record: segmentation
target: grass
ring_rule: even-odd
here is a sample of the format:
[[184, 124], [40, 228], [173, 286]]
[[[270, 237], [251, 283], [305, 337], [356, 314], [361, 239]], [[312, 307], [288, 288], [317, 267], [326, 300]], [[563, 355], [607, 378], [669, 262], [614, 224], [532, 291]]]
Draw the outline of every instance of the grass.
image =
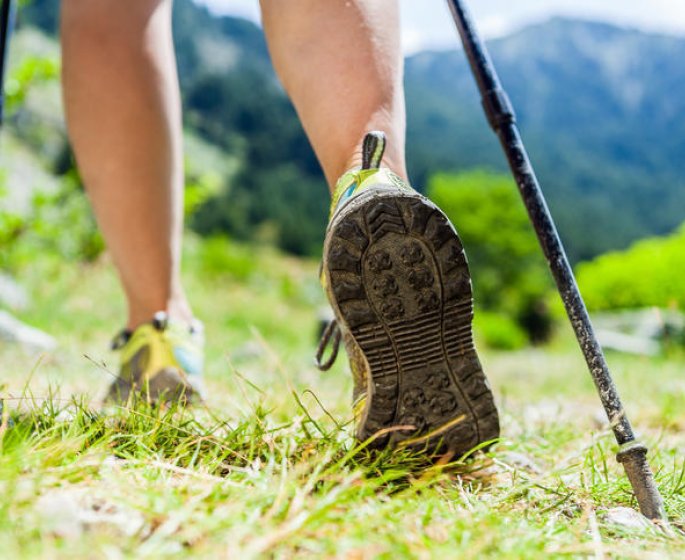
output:
[[192, 411], [143, 408], [100, 411], [98, 401], [116, 368], [116, 357], [106, 352], [107, 342], [123, 321], [123, 309], [110, 265], [105, 261], [84, 267], [42, 257], [21, 272], [21, 279], [35, 299], [22, 318], [56, 335], [61, 348], [40, 358], [0, 344], [6, 411], [0, 430], [0, 549], [4, 558], [346, 558], [665, 558], [685, 555], [685, 539], [678, 530], [685, 519], [684, 406], [683, 355], [642, 359], [611, 354], [608, 359], [634, 424], [652, 450], [650, 456], [676, 532], [671, 537], [651, 528], [633, 529], [612, 522], [606, 513], [618, 506], [635, 507], [630, 488], [614, 458], [616, 450], [583, 363], [568, 331], [562, 328], [552, 346], [512, 353], [483, 352], [482, 357], [496, 392], [502, 414], [503, 438], [491, 452], [474, 460], [434, 464], [406, 452], [371, 453], [351, 439], [350, 382], [343, 359], [329, 373], [321, 374], [312, 367], [317, 309], [324, 304], [316, 282], [316, 263], [284, 258], [268, 250], [256, 250], [250, 267], [241, 259], [228, 260], [223, 270], [192, 237], [186, 255], [187, 286], [198, 314], [206, 321], [208, 333], [208, 406]]

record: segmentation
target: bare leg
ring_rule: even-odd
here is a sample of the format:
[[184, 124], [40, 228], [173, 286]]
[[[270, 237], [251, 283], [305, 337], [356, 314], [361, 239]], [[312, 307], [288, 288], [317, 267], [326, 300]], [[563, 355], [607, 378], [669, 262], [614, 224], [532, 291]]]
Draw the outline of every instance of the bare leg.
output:
[[383, 130], [388, 136], [388, 147], [384, 163], [399, 175], [407, 177], [404, 151], [405, 135], [405, 112], [402, 79], [402, 59], [399, 34], [399, 14], [396, 0], [261, 0], [264, 26], [275, 67], [298, 112], [331, 187], [343, 172], [361, 161], [360, 147], [364, 134], [370, 130]]
[[[448, 452], [454, 456], [499, 437], [499, 422], [494, 401], [472, 345], [470, 332], [472, 291], [462, 245], [447, 218], [418, 194], [390, 189], [370, 189], [370, 196], [359, 195], [355, 202], [340, 207], [327, 230], [322, 262], [322, 273], [355, 377], [355, 436], [375, 447], [398, 444], [433, 454]], [[330, 184], [350, 165], [359, 164], [359, 144], [368, 129], [384, 129], [389, 139], [385, 165], [405, 177], [404, 146], [405, 122], [397, 7], [396, 0], [261, 0], [266, 30], [275, 65], [297, 109]], [[433, 391], [424, 399], [415, 399], [412, 393], [419, 385]], [[411, 382], [396, 373], [411, 368]], [[403, 351], [398, 354], [395, 343], [404, 340]], [[460, 340], [448, 349], [441, 341]], [[392, 437], [383, 436], [383, 431], [394, 431]], [[390, 360], [376, 360], [381, 354]]]
[[62, 0], [63, 77], [65, 106], [69, 131], [79, 167], [98, 220], [123, 283], [129, 306], [129, 328], [150, 319], [155, 311], [164, 310], [182, 320], [190, 319], [191, 313], [180, 286], [179, 271], [183, 185], [181, 107], [171, 32], [171, 0]]

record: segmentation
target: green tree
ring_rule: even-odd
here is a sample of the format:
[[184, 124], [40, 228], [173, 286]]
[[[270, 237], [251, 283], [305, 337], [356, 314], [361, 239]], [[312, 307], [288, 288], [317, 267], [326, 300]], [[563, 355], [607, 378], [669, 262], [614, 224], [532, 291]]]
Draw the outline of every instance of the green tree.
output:
[[241, 170], [221, 192], [199, 205], [190, 222], [194, 230], [205, 235], [227, 233], [239, 239], [257, 239], [270, 242], [291, 253], [302, 255], [318, 255], [321, 251], [329, 201], [329, 196], [319, 165], [293, 108], [277, 84], [259, 72], [241, 71], [222, 76], [208, 76], [200, 80], [190, 93], [186, 102], [187, 121], [205, 137], [241, 159]]
[[529, 339], [534, 342], [544, 341], [550, 333], [551, 323], [545, 304], [545, 298], [552, 285], [550, 276], [536, 238], [514, 184], [509, 177], [480, 170], [476, 170], [457, 174], [436, 174], [428, 182], [428, 193], [432, 200], [441, 207], [457, 227], [467, 252], [474, 281], [474, 296], [479, 307], [484, 310], [501, 313], [509, 316], [528, 333]]

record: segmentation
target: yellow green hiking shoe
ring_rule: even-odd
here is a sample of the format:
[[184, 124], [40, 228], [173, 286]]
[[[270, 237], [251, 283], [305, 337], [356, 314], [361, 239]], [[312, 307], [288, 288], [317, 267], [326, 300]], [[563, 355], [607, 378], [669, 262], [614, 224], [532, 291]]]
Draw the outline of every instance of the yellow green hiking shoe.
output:
[[204, 330], [201, 322], [196, 320], [190, 325], [172, 320], [163, 312], [158, 312], [150, 323], [143, 324], [133, 331], [125, 330], [118, 334], [112, 342], [112, 349], [121, 351], [121, 364], [119, 376], [110, 387], [105, 400], [107, 403], [124, 404], [139, 398], [155, 404], [166, 402], [180, 402], [184, 404], [202, 399], [202, 373], [204, 357]]
[[[364, 140], [362, 168], [348, 172], [341, 178], [334, 193], [330, 220], [324, 245], [322, 281], [337, 320], [325, 333], [317, 358], [321, 363], [326, 341], [344, 341], [355, 380], [354, 400], [357, 439], [372, 439], [371, 446], [399, 445], [436, 452], [464, 453], [499, 437], [498, 413], [474, 346], [472, 335], [473, 304], [471, 280], [462, 244], [451, 222], [433, 203], [415, 191], [394, 173], [380, 166], [385, 144], [384, 133], [372, 132]], [[332, 357], [321, 368], [331, 367]]]

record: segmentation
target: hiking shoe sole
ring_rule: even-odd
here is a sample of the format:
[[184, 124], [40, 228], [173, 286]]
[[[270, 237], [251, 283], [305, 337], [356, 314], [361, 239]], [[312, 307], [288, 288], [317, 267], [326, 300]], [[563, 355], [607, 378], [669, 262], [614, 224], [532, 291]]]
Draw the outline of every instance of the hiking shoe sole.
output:
[[419, 194], [389, 187], [370, 189], [345, 205], [332, 220], [324, 249], [324, 271], [338, 319], [356, 341], [369, 365], [370, 377], [366, 405], [357, 426], [357, 437], [363, 441], [377, 434], [371, 446], [398, 445], [438, 452], [447, 451], [461, 454], [499, 437], [499, 419], [493, 396], [474, 347], [472, 333], [473, 306], [471, 281], [466, 258], [458, 235], [445, 215], [429, 200]]

